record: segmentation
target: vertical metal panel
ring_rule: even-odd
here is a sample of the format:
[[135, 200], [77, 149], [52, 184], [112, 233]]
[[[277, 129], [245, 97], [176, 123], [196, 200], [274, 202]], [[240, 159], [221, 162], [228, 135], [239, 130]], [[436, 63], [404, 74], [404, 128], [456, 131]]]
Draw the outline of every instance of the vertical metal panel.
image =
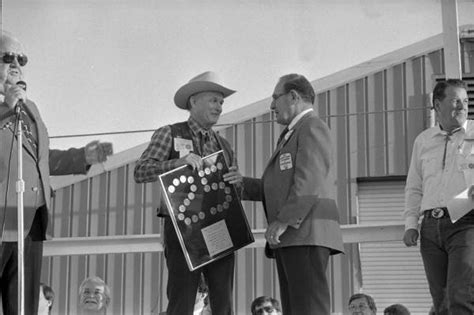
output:
[[414, 58], [406, 62], [406, 87], [407, 109], [410, 109], [407, 122], [407, 143], [409, 146], [409, 151], [411, 151], [412, 145], [417, 135], [425, 129], [425, 110], [419, 110], [427, 105], [426, 99], [426, 95], [424, 87], [424, 68], [421, 58]]
[[368, 129], [369, 143], [368, 141], [370, 163], [369, 168], [369, 176], [386, 175], [385, 160], [384, 116], [383, 112], [384, 108], [383, 74], [381, 71], [372, 75], [367, 78], [367, 89], [368, 113], [369, 111], [368, 120], [369, 124]]
[[402, 75], [402, 66], [397, 66], [386, 70], [386, 104], [388, 112], [387, 125], [388, 141], [387, 146], [389, 159], [388, 168], [388, 174], [405, 174], [407, 167], [407, 155], [405, 141], [405, 121], [403, 96]]
[[329, 119], [331, 123], [332, 138], [336, 161], [336, 184], [338, 205], [343, 221], [348, 220], [346, 215], [348, 207], [347, 193], [348, 177], [348, 149], [349, 144], [347, 136], [347, 122], [346, 101], [347, 103], [346, 94], [346, 86], [341, 86], [340, 88], [331, 91], [331, 101], [330, 105], [332, 114]]
[[366, 127], [366, 115], [362, 114], [365, 112], [365, 91], [364, 80], [360, 79], [353, 82], [349, 83], [348, 108], [347, 112], [352, 115], [348, 116], [349, 122], [348, 120], [349, 146], [349, 152], [350, 174], [350, 179], [359, 176], [368, 176], [367, 170], [368, 166], [367, 149], [366, 136], [367, 132]]

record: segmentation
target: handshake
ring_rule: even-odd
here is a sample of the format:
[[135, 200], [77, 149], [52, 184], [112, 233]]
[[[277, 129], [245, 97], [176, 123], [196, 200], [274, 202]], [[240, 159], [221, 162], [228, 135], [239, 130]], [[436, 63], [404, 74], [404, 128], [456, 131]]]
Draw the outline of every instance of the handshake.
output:
[[108, 142], [100, 142], [96, 140], [89, 143], [84, 147], [86, 163], [89, 165], [100, 163], [106, 161], [108, 156], [113, 154], [113, 148], [112, 143]]

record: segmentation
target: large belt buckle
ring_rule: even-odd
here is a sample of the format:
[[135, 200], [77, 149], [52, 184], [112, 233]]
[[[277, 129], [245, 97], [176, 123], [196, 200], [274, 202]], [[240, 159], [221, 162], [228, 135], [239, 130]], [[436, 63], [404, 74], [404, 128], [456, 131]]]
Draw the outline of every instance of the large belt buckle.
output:
[[431, 216], [436, 219], [442, 218], [444, 215], [444, 210], [441, 208], [436, 208], [431, 211]]

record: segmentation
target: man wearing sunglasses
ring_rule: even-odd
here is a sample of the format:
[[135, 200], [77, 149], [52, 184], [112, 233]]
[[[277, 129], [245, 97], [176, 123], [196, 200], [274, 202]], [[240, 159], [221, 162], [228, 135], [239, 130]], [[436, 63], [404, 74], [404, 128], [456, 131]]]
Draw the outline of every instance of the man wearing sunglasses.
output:
[[[49, 140], [47, 130], [35, 104], [27, 98], [24, 83], [19, 84], [23, 77], [23, 70], [28, 60], [20, 43], [10, 35], [2, 31], [0, 45], [0, 207], [0, 292], [4, 314], [17, 314], [18, 298], [17, 293], [18, 281], [17, 258], [18, 254], [17, 245], [18, 236], [17, 227], [17, 206], [16, 185], [18, 170], [17, 156], [18, 152], [18, 144], [15, 133], [17, 115], [23, 123], [22, 133], [23, 144], [22, 151], [24, 190], [23, 198], [24, 214], [24, 234], [25, 314], [37, 314], [43, 246], [43, 241], [52, 235], [48, 224], [51, 193], [49, 179], [49, 175], [81, 174], [86, 173], [91, 164], [105, 161], [107, 155], [112, 154], [112, 144], [95, 141], [80, 149], [72, 148], [66, 151], [56, 150], [49, 150]], [[14, 110], [21, 103], [19, 114]]]

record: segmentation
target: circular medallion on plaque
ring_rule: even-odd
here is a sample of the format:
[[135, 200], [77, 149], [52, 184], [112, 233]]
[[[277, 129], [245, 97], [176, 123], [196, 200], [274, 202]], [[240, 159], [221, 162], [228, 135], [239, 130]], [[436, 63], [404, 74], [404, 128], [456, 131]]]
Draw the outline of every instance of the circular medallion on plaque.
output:
[[232, 200], [232, 196], [231, 195], [227, 195], [226, 194], [225, 199], [227, 202], [231, 202]]
[[193, 192], [196, 192], [197, 188], [197, 186], [193, 184], [193, 185], [190, 186], [190, 190]]
[[205, 175], [204, 171], [202, 170], [201, 169], [198, 173], [199, 176], [202, 177]]
[[205, 217], [205, 213], [201, 211], [200, 213], [199, 211], [198, 217], [199, 215], [199, 219], [203, 220]]
[[223, 182], [219, 182], [219, 187], [220, 189], [224, 189], [225, 187], [225, 183]]
[[185, 219], [185, 217], [183, 213], [179, 213], [181, 214], [178, 214], [177, 218], [181, 221]]
[[206, 185], [208, 182], [207, 178], [202, 178], [201, 181], [202, 185]]
[[206, 175], [209, 175], [211, 172], [212, 171], [208, 168], [205, 168], [204, 171]]
[[191, 223], [191, 219], [190, 218], [186, 218], [184, 221], [186, 225], [190, 225]]
[[195, 194], [192, 192], [191, 191], [188, 195], [188, 199], [191, 200], [193, 200], [195, 198]]
[[199, 221], [197, 220], [199, 220], [197, 215], [192, 215], [192, 222], [195, 223]]
[[219, 161], [216, 165], [216, 166], [218, 170], [222, 170], [223, 168], [223, 164], [220, 162]]
[[209, 185], [205, 185], [204, 187], [204, 191], [207, 192], [209, 192], [211, 189]]
[[229, 207], [229, 203], [227, 202], [223, 202], [223, 207], [224, 209], [228, 209]]
[[211, 171], [211, 172], [215, 173], [217, 171], [217, 167], [214, 165], [213, 165], [210, 167]]
[[214, 207], [211, 207], [210, 212], [212, 215], [215, 215], [217, 211], [218, 210]]
[[217, 210], [218, 212], [222, 212], [223, 210], [223, 206], [220, 204], [217, 205]]
[[169, 194], [170, 193], [174, 193], [175, 189], [175, 186], [171, 185], [168, 187]]
[[178, 186], [180, 183], [179, 179], [178, 178], [174, 178], [176, 179], [173, 179], [173, 184], [174, 186]]
[[186, 198], [183, 200], [183, 204], [186, 206], [189, 206], [191, 202], [190, 201], [190, 200]]
[[185, 183], [187, 180], [186, 176], [182, 175], [180, 177], [180, 181], [181, 183]]
[[186, 207], [184, 205], [180, 205], [178, 208], [179, 211], [181, 212], [185, 212], [186, 211]]
[[224, 191], [226, 194], [230, 194], [231, 192], [231, 191], [230, 187], [226, 187], [225, 186]]
[[218, 188], [218, 184], [216, 183], [212, 183], [211, 187], [213, 190], [217, 190]]
[[194, 182], [194, 177], [190, 176], [189, 176], [187, 180], [189, 184], [193, 184]]

